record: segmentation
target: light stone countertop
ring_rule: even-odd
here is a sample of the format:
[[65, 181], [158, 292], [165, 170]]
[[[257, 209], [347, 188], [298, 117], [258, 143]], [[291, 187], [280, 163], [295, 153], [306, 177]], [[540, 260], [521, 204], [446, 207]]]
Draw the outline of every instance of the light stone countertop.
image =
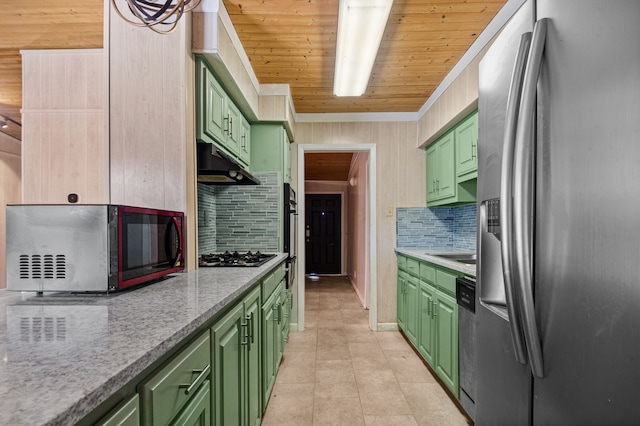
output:
[[217, 314], [279, 264], [286, 259], [286, 254], [279, 255], [260, 267], [201, 268], [197, 270], [171, 275], [169, 279], [125, 292], [106, 295], [88, 295], [52, 294], [38, 297], [33, 293], [22, 293], [0, 290], [0, 425], [49, 425], [72, 424], [80, 420], [105, 400]]
[[396, 247], [394, 252], [441, 266], [476, 277], [476, 265], [470, 265], [436, 256], [438, 254], [454, 253], [463, 254], [470, 254], [474, 252], [468, 251], [440, 248], [406, 248]]

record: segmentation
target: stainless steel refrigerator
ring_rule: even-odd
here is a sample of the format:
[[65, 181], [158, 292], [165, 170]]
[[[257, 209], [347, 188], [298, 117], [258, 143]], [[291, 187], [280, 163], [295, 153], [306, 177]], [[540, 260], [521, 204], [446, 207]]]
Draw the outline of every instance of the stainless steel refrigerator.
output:
[[501, 32], [480, 63], [478, 170], [478, 271], [476, 423], [480, 425], [608, 425], [640, 424], [640, 23], [640, 0], [540, 0], [525, 3]]

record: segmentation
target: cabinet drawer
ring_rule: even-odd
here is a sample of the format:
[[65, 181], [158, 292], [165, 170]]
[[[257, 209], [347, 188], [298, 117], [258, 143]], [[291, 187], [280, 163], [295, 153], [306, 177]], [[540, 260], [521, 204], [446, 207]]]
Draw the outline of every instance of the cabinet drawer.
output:
[[169, 423], [195, 393], [202, 383], [210, 377], [211, 365], [211, 350], [210, 335], [208, 331], [171, 358], [170, 361], [149, 379], [139, 385], [139, 390], [142, 400], [142, 425], [162, 426]]
[[438, 288], [446, 292], [455, 297], [456, 291], [456, 278], [460, 275], [454, 273], [443, 270], [438, 269], [436, 272], [436, 280]]
[[407, 265], [406, 267], [407, 259], [405, 256], [398, 254], [397, 257], [397, 261], [398, 269], [401, 270], [406, 271]]
[[436, 280], [436, 271], [434, 267], [426, 263], [421, 262], [420, 265], [419, 269], [420, 273], [420, 278], [424, 281], [428, 282], [432, 284], [435, 284]]
[[121, 403], [99, 422], [96, 426], [140, 426], [139, 399], [137, 394], [129, 399]]
[[411, 258], [407, 258], [406, 262], [407, 266], [407, 269], [406, 269], [409, 274], [414, 276], [417, 277], [419, 276], [419, 268], [420, 262], [416, 259]]
[[274, 273], [275, 275], [276, 282], [278, 283], [284, 279], [285, 275], [285, 264], [283, 263], [281, 263], [276, 269]]
[[280, 281], [280, 280], [276, 279], [276, 271], [273, 271], [264, 278], [262, 282], [262, 301], [267, 300], [273, 292]]

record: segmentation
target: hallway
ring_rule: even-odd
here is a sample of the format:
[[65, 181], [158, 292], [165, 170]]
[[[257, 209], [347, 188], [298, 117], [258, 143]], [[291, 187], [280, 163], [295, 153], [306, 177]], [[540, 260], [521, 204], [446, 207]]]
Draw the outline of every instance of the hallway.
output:
[[262, 425], [379, 425], [383, 426], [406, 425], [467, 425], [467, 420], [398, 331], [373, 332], [368, 329], [368, 311], [363, 309], [347, 277], [322, 277], [317, 281], [306, 280], [306, 328], [304, 332], [291, 332], [284, 356]]

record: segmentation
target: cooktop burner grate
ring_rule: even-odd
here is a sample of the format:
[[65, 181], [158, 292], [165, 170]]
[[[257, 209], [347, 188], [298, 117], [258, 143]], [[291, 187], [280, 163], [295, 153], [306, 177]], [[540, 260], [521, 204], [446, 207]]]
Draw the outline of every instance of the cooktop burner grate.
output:
[[231, 252], [227, 251], [223, 253], [204, 254], [199, 257], [199, 266], [204, 267], [256, 267], [261, 265], [277, 255], [274, 254], [266, 254], [259, 251], [254, 253], [250, 251], [244, 253], [240, 253], [237, 251]]

